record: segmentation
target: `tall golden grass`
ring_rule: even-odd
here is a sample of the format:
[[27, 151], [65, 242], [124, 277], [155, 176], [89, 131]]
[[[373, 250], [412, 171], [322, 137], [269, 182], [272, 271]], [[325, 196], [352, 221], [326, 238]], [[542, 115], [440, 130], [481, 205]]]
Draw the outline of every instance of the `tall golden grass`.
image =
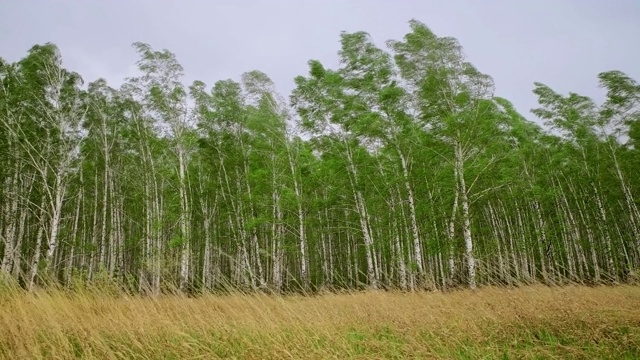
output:
[[13, 290], [0, 294], [0, 358], [13, 359], [66, 358], [109, 359], [204, 359], [216, 358], [259, 359], [334, 359], [443, 358], [447, 359], [504, 358], [585, 358], [640, 358], [640, 287], [628, 286], [606, 287], [555, 287], [532, 286], [512, 289], [486, 288], [473, 292], [430, 293], [368, 292], [311, 296], [281, 296], [237, 294], [191, 298], [168, 296], [155, 298], [43, 290], [30, 293]]

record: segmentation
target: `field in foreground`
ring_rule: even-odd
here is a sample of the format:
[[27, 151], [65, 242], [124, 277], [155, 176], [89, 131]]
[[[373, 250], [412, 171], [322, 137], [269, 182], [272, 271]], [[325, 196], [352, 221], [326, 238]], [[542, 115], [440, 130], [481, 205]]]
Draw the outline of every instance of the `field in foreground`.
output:
[[198, 298], [161, 297], [157, 299], [130, 297], [110, 297], [87, 294], [70, 294], [51, 292], [0, 294], [0, 358], [14, 359], [29, 358], [167, 359], [216, 358], [260, 359], [431, 358], [473, 359], [478, 358], [535, 358], [640, 359], [640, 287], [628, 286], [590, 288], [586, 287], [553, 288], [534, 286], [515, 289], [486, 288], [475, 292], [462, 291], [450, 293], [417, 293], [373, 292], [305, 297], [278, 297], [263, 295], [206, 296]]

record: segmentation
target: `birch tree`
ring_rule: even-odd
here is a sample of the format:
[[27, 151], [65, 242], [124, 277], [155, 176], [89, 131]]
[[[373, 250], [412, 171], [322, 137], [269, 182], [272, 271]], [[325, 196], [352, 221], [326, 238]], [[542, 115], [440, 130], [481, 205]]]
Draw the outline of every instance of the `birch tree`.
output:
[[180, 82], [184, 70], [173, 54], [167, 50], [155, 51], [147, 44], [135, 42], [134, 46], [141, 58], [137, 64], [143, 75], [137, 79], [137, 84], [144, 89], [144, 98], [147, 109], [151, 115], [156, 117], [159, 127], [170, 139], [173, 151], [177, 161], [178, 188], [180, 208], [179, 217], [180, 236], [176, 243], [180, 251], [179, 290], [185, 291], [189, 281], [191, 259], [190, 258], [190, 201], [187, 186], [187, 170], [190, 153], [189, 135], [191, 122], [186, 89]]
[[480, 150], [474, 142], [479, 135], [490, 137], [495, 129], [490, 122], [492, 118], [487, 114], [492, 111], [493, 81], [489, 76], [481, 73], [465, 60], [462, 49], [456, 39], [436, 36], [427, 26], [415, 20], [410, 22], [412, 32], [406, 35], [403, 41], [392, 41], [388, 44], [394, 51], [396, 61], [400, 69], [400, 73], [415, 97], [413, 102], [418, 115], [416, 121], [453, 149], [453, 164], [456, 187], [455, 193], [459, 195], [462, 217], [469, 287], [473, 289], [476, 285], [476, 274], [471, 227], [469, 188], [465, 174], [467, 161], [477, 154]]

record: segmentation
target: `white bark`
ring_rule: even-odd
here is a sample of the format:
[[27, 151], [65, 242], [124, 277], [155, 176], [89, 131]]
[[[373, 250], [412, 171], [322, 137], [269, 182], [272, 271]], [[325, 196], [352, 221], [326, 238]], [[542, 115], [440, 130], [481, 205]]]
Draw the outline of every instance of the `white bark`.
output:
[[547, 252], [544, 246], [548, 246], [548, 240], [546, 234], [546, 224], [542, 216], [542, 210], [539, 202], [537, 200], [533, 202], [533, 206], [535, 210], [537, 222], [535, 224], [540, 238], [538, 240], [538, 249], [540, 258], [541, 266], [541, 273], [545, 283], [548, 279], [548, 275], [546, 266], [546, 262]]
[[[13, 274], [14, 278], [18, 279], [23, 276], [21, 267], [22, 253], [21, 254], [22, 244], [25, 233], [25, 229], [27, 222], [27, 215], [31, 213], [28, 208], [27, 204], [28, 200], [24, 200], [22, 206], [19, 223], [17, 235], [17, 240], [14, 246], [13, 257]], [[34, 177], [31, 175], [29, 182], [27, 194], [29, 194], [33, 185], [34, 181], [33, 182]]]
[[398, 279], [401, 290], [405, 291], [408, 289], [407, 276], [407, 271], [404, 254], [401, 244], [401, 237], [397, 219], [398, 212], [394, 194], [391, 190], [389, 200], [390, 208], [392, 215], [392, 225], [389, 231], [390, 238], [393, 239], [393, 251], [398, 272]]
[[[448, 241], [448, 254], [449, 276], [449, 285], [452, 286], [456, 270], [454, 258], [455, 250], [455, 223], [458, 209], [459, 205], [459, 188], [456, 184], [453, 206], [452, 204], [451, 216], [449, 217], [447, 233]], [[454, 177], [457, 182], [458, 175], [458, 171], [457, 166], [454, 166]]]
[[498, 261], [498, 265], [500, 280], [506, 280], [507, 276], [504, 258], [502, 252], [502, 242], [504, 239], [503, 230], [501, 224], [498, 220], [494, 210], [491, 204], [489, 202], [488, 207], [488, 215], [490, 222], [492, 226], [494, 237], [496, 238], [497, 250]]
[[640, 211], [636, 205], [636, 201], [631, 190], [628, 185], [623, 174], [619, 164], [615, 149], [613, 148], [612, 144], [609, 144], [610, 150], [614, 161], [614, 165], [617, 177], [620, 183], [620, 186], [623, 192], [625, 201], [629, 212], [629, 216], [631, 221], [633, 234], [636, 240], [636, 245], [640, 250]]
[[466, 185], [464, 177], [464, 161], [462, 148], [460, 142], [457, 142], [455, 151], [456, 155], [456, 162], [458, 178], [458, 184], [460, 191], [462, 209], [463, 225], [463, 234], [465, 242], [465, 252], [467, 263], [470, 289], [476, 289], [476, 275], [475, 258], [473, 252], [473, 243], [471, 231], [471, 226], [469, 210], [469, 204]]
[[2, 260], [1, 268], [2, 272], [10, 273], [13, 263], [16, 241], [15, 233], [16, 229], [16, 223], [18, 220], [18, 188], [17, 183], [18, 175], [17, 170], [11, 178], [6, 179], [5, 195], [11, 198], [10, 199], [5, 206], [4, 214], [4, 218], [6, 222], [6, 226], [4, 230], [4, 254]]
[[[617, 270], [613, 259], [612, 248], [612, 240], [610, 234], [606, 228], [601, 230], [603, 235], [604, 235], [604, 239], [606, 251], [606, 256], [609, 274], [609, 275], [613, 277], [617, 277]], [[605, 209], [603, 203], [596, 186], [592, 184], [592, 188], [594, 192], [594, 195], [601, 219], [603, 223], [603, 226], [607, 226], [607, 217]]]
[[357, 211], [359, 215], [360, 225], [364, 241], [367, 267], [367, 276], [370, 288], [378, 289], [378, 283], [375, 271], [375, 265], [374, 261], [375, 255], [375, 250], [373, 246], [373, 240], [371, 236], [365, 202], [363, 195], [357, 188], [357, 180], [358, 176], [351, 150], [347, 144], [345, 144], [346, 148], [348, 165], [351, 175], [350, 177], [353, 190], [353, 195]]
[[62, 174], [56, 174], [56, 178], [55, 195], [51, 207], [52, 213], [49, 236], [48, 247], [46, 255], [46, 266], [48, 270], [51, 265], [53, 258], [57, 245], [57, 240], [59, 232], [63, 201], [65, 195], [66, 189], [62, 181]]
[[418, 228], [416, 211], [415, 208], [415, 197], [410, 183], [407, 159], [405, 157], [402, 153], [399, 148], [396, 148], [397, 152], [400, 157], [403, 177], [404, 185], [407, 192], [407, 196], [409, 212], [414, 249], [416, 265], [418, 270], [419, 277], [424, 277], [424, 266], [421, 246], [422, 246]]
[[287, 157], [293, 181], [294, 189], [297, 201], [297, 209], [299, 241], [299, 245], [301, 257], [300, 263], [302, 283], [305, 289], [309, 289], [309, 279], [308, 268], [309, 264], [307, 248], [307, 242], [305, 228], [305, 219], [302, 201], [302, 190], [301, 185], [298, 179], [298, 175], [292, 155], [290, 146], [287, 146]]
[[283, 221], [283, 216], [280, 204], [280, 194], [274, 190], [273, 195], [273, 216], [274, 220], [272, 226], [272, 251], [271, 255], [272, 259], [272, 280], [274, 288], [278, 292], [282, 291], [283, 283], [282, 264], [284, 253], [282, 245], [283, 229], [282, 223]]
[[[72, 228], [72, 233], [71, 235], [72, 243], [65, 273], [65, 278], [66, 284], [70, 284], [72, 278], [75, 260], [74, 258], [76, 245], [78, 241], [78, 232], [80, 216], [81, 209], [81, 205], [83, 201], [83, 191], [81, 190], [77, 200], [76, 201], [76, 207], [74, 213], [74, 218]], [[82, 180], [82, 174], [81, 177]]]
[[189, 222], [189, 217], [190, 213], [186, 185], [186, 163], [185, 152], [181, 143], [177, 144], [177, 151], [179, 167], [179, 180], [180, 184], [179, 189], [180, 203], [181, 209], [180, 214], [181, 246], [180, 269], [180, 275], [179, 288], [181, 291], [185, 291], [189, 280], [190, 262], [190, 245]]
[[212, 261], [212, 248], [211, 225], [217, 209], [217, 194], [214, 200], [214, 207], [212, 212], [208, 203], [208, 198], [204, 194], [204, 187], [201, 181], [200, 186], [200, 190], [201, 194], [200, 205], [203, 218], [204, 242], [203, 266], [202, 271], [202, 279], [203, 289], [206, 291], [211, 290], [215, 281], [213, 278]]
[[36, 236], [36, 242], [34, 252], [30, 266], [30, 269], [28, 283], [28, 289], [33, 290], [35, 285], [35, 281], [38, 275], [40, 262], [42, 242], [45, 228], [46, 226], [46, 219], [47, 215], [46, 206], [46, 201], [45, 197], [42, 197], [39, 214], [39, 221], [38, 230]]

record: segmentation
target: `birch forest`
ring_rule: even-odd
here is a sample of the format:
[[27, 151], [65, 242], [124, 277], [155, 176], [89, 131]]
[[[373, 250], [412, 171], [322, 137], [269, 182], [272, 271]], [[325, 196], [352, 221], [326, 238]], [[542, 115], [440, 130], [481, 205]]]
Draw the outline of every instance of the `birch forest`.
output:
[[78, 73], [64, 67], [63, 54], [51, 43], [35, 45], [15, 64], [0, 59], [0, 235], [1, 277], [28, 289], [56, 286], [75, 288], [91, 284], [110, 284], [128, 292], [145, 294], [214, 292], [228, 290], [305, 293], [361, 289], [442, 290], [497, 285], [634, 282], [640, 279], [640, 83], [616, 70], [593, 74], [604, 95], [597, 101], [576, 93], [560, 93], [539, 82], [531, 85], [539, 105], [528, 114], [520, 114], [508, 99], [494, 95], [494, 80], [469, 63], [458, 40], [434, 34], [425, 24], [412, 20], [403, 39], [384, 42], [362, 32], [336, 34], [337, 68], [329, 68], [316, 60], [308, 61], [308, 73], [297, 76], [292, 94], [279, 94], [268, 75], [255, 69], [228, 80], [209, 79], [185, 85], [183, 69], [173, 52], [135, 42], [138, 73], [115, 88], [102, 79], [86, 84]]

